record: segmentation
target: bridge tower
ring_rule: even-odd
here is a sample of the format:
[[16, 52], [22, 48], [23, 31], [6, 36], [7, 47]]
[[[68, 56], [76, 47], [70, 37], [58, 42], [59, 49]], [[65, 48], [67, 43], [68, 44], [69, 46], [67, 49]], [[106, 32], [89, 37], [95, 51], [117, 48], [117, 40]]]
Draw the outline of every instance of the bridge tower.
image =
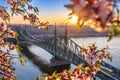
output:
[[[50, 60], [50, 67], [56, 70], [61, 71], [64, 69], [69, 69], [70, 67], [70, 63], [69, 63], [66, 61], [59, 58], [54, 54], [52, 58]], [[55, 40], [54, 44], [55, 42], [55, 54], [57, 49], [56, 43], [57, 45], [56, 41], [57, 31], [56, 23], [55, 22], [55, 27], [54, 32]], [[65, 28], [65, 32], [64, 39], [66, 45], [67, 43], [67, 22]]]
[[56, 26], [56, 22], [55, 24], [55, 28], [54, 32], [55, 42], [55, 54], [56, 52], [56, 43], [57, 45], [56, 41], [57, 31]]
[[65, 23], [65, 32], [64, 39], [66, 46], [68, 42], [67, 38], [68, 34], [67, 23]]

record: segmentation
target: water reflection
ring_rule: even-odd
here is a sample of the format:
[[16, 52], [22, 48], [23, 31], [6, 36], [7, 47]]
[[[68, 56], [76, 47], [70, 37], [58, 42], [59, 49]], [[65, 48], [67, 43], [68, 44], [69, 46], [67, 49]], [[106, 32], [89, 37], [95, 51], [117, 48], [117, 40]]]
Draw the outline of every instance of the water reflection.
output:
[[[19, 78], [16, 80], [34, 80], [38, 75], [42, 74], [42, 72], [37, 66], [33, 64], [33, 62], [28, 59], [27, 58], [27, 63], [24, 65], [26, 66], [22, 66], [18, 59], [14, 59], [14, 61], [16, 64], [14, 66], [15, 70], [15, 74], [17, 74], [17, 78]], [[12, 51], [11, 53], [17, 56], [19, 54], [15, 51]]]

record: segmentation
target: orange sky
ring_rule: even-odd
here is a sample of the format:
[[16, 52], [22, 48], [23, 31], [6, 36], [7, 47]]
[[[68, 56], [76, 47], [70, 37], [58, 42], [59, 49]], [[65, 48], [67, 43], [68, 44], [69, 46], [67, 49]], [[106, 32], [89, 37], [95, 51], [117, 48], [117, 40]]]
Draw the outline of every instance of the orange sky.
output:
[[[41, 22], [46, 22], [47, 21], [51, 24], [57, 23], [58, 24], [65, 23], [69, 23], [69, 20], [67, 18], [69, 17], [67, 16], [68, 12], [67, 14], [63, 13], [64, 14], [60, 13], [62, 14], [58, 14], [50, 15], [51, 14], [47, 15], [40, 15], [38, 16]], [[25, 20], [24, 21], [22, 16], [14, 16], [12, 17], [11, 18], [10, 23], [13, 24], [28, 24], [29, 22]]]

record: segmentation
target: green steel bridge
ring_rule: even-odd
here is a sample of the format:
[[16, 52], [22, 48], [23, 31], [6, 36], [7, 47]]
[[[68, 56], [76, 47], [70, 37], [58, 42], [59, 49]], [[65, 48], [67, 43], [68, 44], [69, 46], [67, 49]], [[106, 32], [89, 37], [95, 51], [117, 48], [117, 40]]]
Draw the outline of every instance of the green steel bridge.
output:
[[[26, 30], [20, 30], [18, 31], [19, 35], [19, 39], [22, 40], [31, 42], [36, 45], [44, 49], [50, 53], [51, 55], [56, 56], [63, 60], [67, 61], [75, 65], [79, 65], [81, 63], [86, 63], [84, 64], [88, 65], [88, 62], [85, 60], [84, 59], [82, 54], [80, 53], [81, 47], [72, 40], [66, 36], [57, 36], [56, 34], [56, 30], [55, 32], [55, 36], [47, 39], [39, 39], [33, 36]], [[102, 65], [114, 71], [112, 73], [115, 75], [111, 75], [107, 73], [103, 70], [100, 70], [96, 75], [96, 77], [98, 77], [102, 80], [120, 80], [120, 70], [116, 68], [105, 62], [102, 62]]]

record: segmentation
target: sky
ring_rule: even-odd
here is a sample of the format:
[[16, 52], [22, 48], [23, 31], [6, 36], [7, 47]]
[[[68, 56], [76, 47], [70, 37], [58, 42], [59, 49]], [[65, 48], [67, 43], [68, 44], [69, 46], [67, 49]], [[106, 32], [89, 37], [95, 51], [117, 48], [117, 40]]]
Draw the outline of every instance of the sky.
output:
[[[31, 5], [38, 7], [39, 11], [40, 11], [38, 16], [39, 16], [41, 22], [46, 22], [47, 21], [51, 23], [52, 24], [57, 23], [58, 24], [67, 23], [70, 21], [66, 18], [68, 18], [68, 14], [71, 12], [66, 8], [65, 9], [64, 5], [70, 3], [70, 0], [31, 0], [33, 1], [29, 4], [33, 4]], [[15, 16], [11, 18], [11, 23], [19, 24], [23, 23], [23, 24], [28, 22], [24, 21], [23, 20], [21, 17], [22, 16]], [[0, 4], [1, 5], [7, 6], [8, 8], [8, 6], [4, 0], [0, 0], [1, 1]]]

